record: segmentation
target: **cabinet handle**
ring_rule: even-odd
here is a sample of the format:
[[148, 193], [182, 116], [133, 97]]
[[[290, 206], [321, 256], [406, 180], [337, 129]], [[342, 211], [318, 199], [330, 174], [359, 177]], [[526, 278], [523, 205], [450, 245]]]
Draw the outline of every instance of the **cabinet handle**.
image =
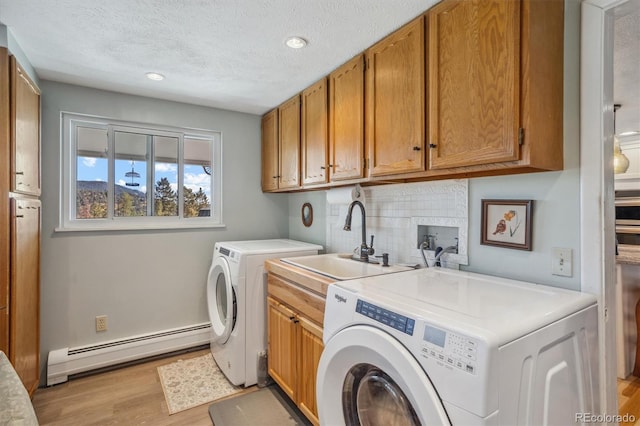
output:
[[272, 176], [272, 178], [277, 179], [275, 178], [279, 178], [282, 176], [279, 175], [275, 175], [277, 176]]
[[22, 218], [25, 216], [23, 215], [15, 215], [16, 218]]
[[20, 171], [21, 172], [15, 172], [16, 175], [24, 175], [24, 172]]
[[436, 148], [437, 146], [436, 144], [430, 143], [429, 146], [431, 148]]
[[322, 170], [325, 170], [327, 168], [324, 166], [320, 166], [321, 171]]
[[418, 146], [414, 146], [413, 149], [415, 151], [420, 151], [421, 149], [422, 148]]
[[291, 316], [290, 318], [289, 316], [289, 320], [294, 320], [295, 318], [295, 316]]
[[296, 324], [300, 322], [298, 319], [296, 319], [292, 321], [294, 322], [292, 323]]

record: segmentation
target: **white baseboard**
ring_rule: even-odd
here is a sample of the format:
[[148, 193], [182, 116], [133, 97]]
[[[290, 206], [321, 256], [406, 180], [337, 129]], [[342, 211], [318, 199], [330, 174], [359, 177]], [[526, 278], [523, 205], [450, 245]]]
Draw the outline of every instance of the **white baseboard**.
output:
[[203, 323], [192, 326], [173, 329], [95, 344], [82, 347], [60, 349], [49, 352], [47, 367], [47, 386], [66, 382], [69, 375], [80, 373], [161, 354], [189, 348], [210, 343], [211, 323]]

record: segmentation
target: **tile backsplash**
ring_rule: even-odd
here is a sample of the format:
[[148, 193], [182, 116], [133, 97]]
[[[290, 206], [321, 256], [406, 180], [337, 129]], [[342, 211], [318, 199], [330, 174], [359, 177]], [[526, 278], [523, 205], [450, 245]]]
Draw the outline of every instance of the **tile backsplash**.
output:
[[[367, 240], [368, 245], [373, 233], [375, 254], [389, 253], [390, 263], [423, 263], [417, 244], [424, 240], [424, 235], [418, 235], [418, 229], [428, 229], [435, 242], [435, 246], [444, 247], [455, 244], [455, 235], [457, 235], [458, 254], [448, 253], [442, 256], [443, 266], [457, 268], [458, 264], [468, 265], [467, 247], [468, 243], [468, 179], [437, 181], [364, 187]], [[326, 203], [326, 252], [352, 252], [361, 245], [361, 215], [359, 207], [353, 209], [351, 232], [343, 230], [349, 204], [332, 204]], [[433, 259], [434, 251], [429, 249], [425, 253], [428, 259]]]

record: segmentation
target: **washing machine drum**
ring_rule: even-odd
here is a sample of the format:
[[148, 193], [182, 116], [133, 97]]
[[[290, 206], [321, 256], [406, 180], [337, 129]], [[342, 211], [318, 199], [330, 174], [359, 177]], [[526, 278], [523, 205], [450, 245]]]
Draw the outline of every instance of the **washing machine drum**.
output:
[[372, 426], [377, 425], [412, 426], [420, 425], [420, 420], [408, 399], [400, 387], [391, 377], [374, 365], [364, 363], [354, 366], [348, 373], [344, 383], [343, 392], [343, 404], [344, 416], [347, 424], [352, 425]]
[[317, 373], [316, 390], [320, 423], [330, 425], [451, 425], [443, 404], [429, 378], [413, 356], [398, 340], [380, 329], [366, 325], [354, 325], [341, 330], [328, 340], [321, 355]]
[[237, 311], [237, 303], [235, 291], [233, 287], [228, 263], [222, 256], [214, 259], [211, 266], [208, 277], [207, 292], [208, 308], [212, 331], [212, 341], [218, 344], [223, 344], [227, 342], [235, 326]]

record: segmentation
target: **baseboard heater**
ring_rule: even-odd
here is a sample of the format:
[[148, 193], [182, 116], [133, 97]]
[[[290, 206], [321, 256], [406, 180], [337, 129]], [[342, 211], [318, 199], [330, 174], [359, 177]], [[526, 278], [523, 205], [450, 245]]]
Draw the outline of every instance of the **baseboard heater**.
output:
[[204, 323], [186, 327], [173, 329], [85, 346], [73, 348], [66, 348], [50, 351], [48, 355], [47, 372], [47, 386], [66, 382], [69, 375], [85, 372], [135, 360], [206, 344], [210, 342], [210, 323]]

